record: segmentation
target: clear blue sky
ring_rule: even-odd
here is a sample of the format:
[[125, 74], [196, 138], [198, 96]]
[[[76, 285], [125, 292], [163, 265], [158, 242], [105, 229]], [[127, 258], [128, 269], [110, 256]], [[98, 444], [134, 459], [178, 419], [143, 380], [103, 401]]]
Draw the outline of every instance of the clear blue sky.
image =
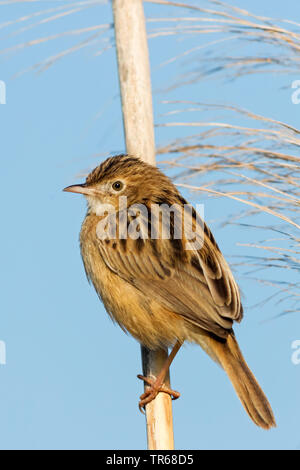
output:
[[[5, 341], [7, 349], [7, 364], [0, 367], [0, 449], [145, 449], [145, 422], [137, 407], [138, 396], [142, 393], [142, 384], [135, 377], [141, 370], [139, 345], [111, 323], [93, 289], [86, 280], [79, 252], [78, 236], [85, 209], [84, 198], [62, 193], [62, 187], [81, 180], [80, 175], [98, 164], [107, 155], [124, 151], [116, 66], [113, 49], [96, 58], [97, 44], [63, 59], [39, 76], [30, 71], [12, 80], [14, 74], [74, 44], [74, 38], [61, 39], [0, 56], [0, 78], [7, 84], [7, 104], [0, 106], [1, 197], [1, 299], [0, 340]], [[249, 308], [273, 291], [261, 285], [240, 279], [244, 294], [245, 320], [235, 329], [246, 358], [270, 400], [278, 422], [278, 428], [269, 432], [256, 428], [243, 410], [225, 374], [196, 346], [187, 346], [178, 355], [171, 370], [172, 384], [183, 395], [174, 405], [175, 444], [178, 449], [300, 449], [299, 420], [300, 367], [291, 362], [291, 342], [300, 338], [299, 314], [292, 314], [267, 323], [262, 321], [280, 313], [281, 306], [272, 301], [257, 309]], [[175, 91], [167, 95], [168, 99], [188, 99], [211, 102], [230, 102], [299, 127], [300, 106], [291, 105], [289, 85], [294, 77], [261, 75], [233, 81], [206, 81], [188, 89]], [[112, 21], [109, 3], [65, 18], [60, 22], [42, 25], [15, 38], [6, 36], [11, 29], [0, 29], [0, 49], [67, 29], [77, 28]], [[244, 232], [237, 227], [221, 229], [217, 219], [233, 211], [232, 201], [205, 200], [205, 212], [224, 254], [240, 253], [237, 242], [243, 240]], [[180, 70], [175, 67], [158, 68], [160, 63], [178, 52], [182, 46], [180, 42], [154, 39], [150, 43], [154, 91], [167, 85]], [[282, 2], [239, 0], [234, 4], [258, 14], [300, 21], [300, 4], [295, 0]], [[41, 9], [57, 6], [58, 2], [40, 2], [33, 4], [0, 5], [1, 23]], [[178, 128], [156, 129], [157, 144], [178, 137]], [[156, 121], [161, 120], [163, 94], [155, 93], [154, 98]], [[147, 17], [160, 15], [159, 8], [147, 4]], [[163, 16], [179, 14], [165, 8]]]

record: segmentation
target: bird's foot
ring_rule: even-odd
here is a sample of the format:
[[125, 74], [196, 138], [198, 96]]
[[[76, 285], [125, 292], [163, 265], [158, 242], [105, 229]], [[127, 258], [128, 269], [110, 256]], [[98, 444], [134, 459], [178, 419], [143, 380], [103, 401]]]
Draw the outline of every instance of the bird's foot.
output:
[[158, 379], [155, 380], [141, 375], [136, 376], [145, 382], [149, 387], [140, 397], [139, 406], [140, 412], [144, 413], [145, 406], [153, 400], [155, 399], [159, 392], [163, 392], [168, 394], [171, 396], [172, 400], [176, 400], [180, 397], [180, 393], [169, 388], [165, 385]]

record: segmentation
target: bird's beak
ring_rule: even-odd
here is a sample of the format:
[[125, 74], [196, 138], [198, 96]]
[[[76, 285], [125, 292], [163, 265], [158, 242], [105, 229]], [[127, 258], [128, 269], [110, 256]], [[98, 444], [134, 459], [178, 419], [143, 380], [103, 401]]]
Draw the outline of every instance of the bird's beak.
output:
[[98, 191], [91, 187], [89, 187], [85, 184], [81, 184], [77, 185], [72, 185], [67, 187], [62, 190], [66, 192], [71, 192], [81, 194], [88, 196], [96, 196], [98, 193]]

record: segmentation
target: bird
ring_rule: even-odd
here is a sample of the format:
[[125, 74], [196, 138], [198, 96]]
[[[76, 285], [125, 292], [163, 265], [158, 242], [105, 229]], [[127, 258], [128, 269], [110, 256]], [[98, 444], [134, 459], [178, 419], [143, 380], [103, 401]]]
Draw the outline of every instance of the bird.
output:
[[[256, 425], [264, 429], [276, 426], [272, 409], [265, 395], [247, 364], [239, 347], [232, 325], [242, 320], [243, 314], [240, 291], [231, 271], [210, 229], [194, 208], [184, 198], [170, 179], [158, 168], [133, 155], [123, 154], [109, 157], [88, 174], [84, 183], [65, 187], [64, 191], [85, 195], [87, 202], [87, 212], [80, 231], [80, 250], [87, 278], [91, 281], [112, 320], [144, 346], [152, 351], [162, 347], [173, 348], [156, 379], [138, 375], [148, 386], [140, 398], [139, 407], [141, 411], [161, 392], [167, 393], [176, 400], [180, 394], [164, 385], [164, 380], [173, 360], [183, 343], [197, 343], [226, 372], [241, 402], [249, 416]], [[190, 237], [185, 232], [175, 237], [176, 228], [182, 228], [182, 221], [178, 222], [175, 216], [186, 209], [192, 221], [191, 226], [198, 235], [192, 239], [197, 243], [190, 243]], [[169, 236], [160, 235], [165, 225], [162, 214], [152, 209], [161, 207], [168, 208], [175, 207], [174, 212], [170, 211]]]

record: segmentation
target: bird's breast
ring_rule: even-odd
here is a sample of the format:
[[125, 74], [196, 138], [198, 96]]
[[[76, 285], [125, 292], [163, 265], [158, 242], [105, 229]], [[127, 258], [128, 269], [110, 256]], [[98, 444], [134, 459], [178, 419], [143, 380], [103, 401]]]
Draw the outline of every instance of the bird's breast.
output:
[[151, 349], [155, 349], [163, 345], [165, 346], [173, 344], [176, 340], [182, 336], [182, 319], [177, 315], [163, 308], [153, 296], [148, 296], [146, 292], [142, 292], [110, 269], [103, 260], [99, 247], [99, 243], [106, 243], [97, 238], [96, 230], [99, 218], [93, 214], [88, 214], [82, 226], [80, 237], [80, 243], [81, 253], [86, 273], [88, 278], [93, 284], [106, 309], [113, 321], [117, 322], [124, 331], [127, 331], [141, 343]]

